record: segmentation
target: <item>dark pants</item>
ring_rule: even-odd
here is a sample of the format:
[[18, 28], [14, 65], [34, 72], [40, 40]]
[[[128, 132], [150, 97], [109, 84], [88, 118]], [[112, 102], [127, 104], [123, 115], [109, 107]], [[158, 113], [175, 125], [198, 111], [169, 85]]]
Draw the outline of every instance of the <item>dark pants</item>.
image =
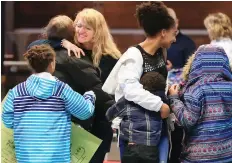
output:
[[102, 142], [92, 158], [90, 162], [91, 163], [103, 163], [106, 153], [110, 151], [111, 144], [113, 135], [113, 132], [111, 127], [111, 123], [107, 122], [98, 122], [100, 121], [93, 123], [92, 130], [91, 128], [91, 133], [97, 137], [102, 140]]
[[[89, 163], [103, 163], [104, 161], [105, 156], [107, 152], [104, 148], [105, 147], [101, 144], [90, 161]], [[104, 143], [104, 139], [103, 142], [101, 143]]]
[[136, 145], [135, 145], [126, 145], [124, 153], [122, 159], [122, 163], [159, 163], [159, 155], [158, 148], [155, 146]]
[[182, 149], [182, 143], [183, 133], [183, 129], [180, 127], [176, 125], [175, 124], [175, 130], [172, 132], [171, 136], [172, 146], [171, 157], [169, 163], [180, 163], [180, 161], [179, 160]]

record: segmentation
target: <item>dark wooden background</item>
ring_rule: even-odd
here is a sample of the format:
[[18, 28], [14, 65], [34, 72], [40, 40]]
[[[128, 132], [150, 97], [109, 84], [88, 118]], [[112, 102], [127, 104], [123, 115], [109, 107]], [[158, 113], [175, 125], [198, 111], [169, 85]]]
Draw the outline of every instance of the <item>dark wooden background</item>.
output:
[[[32, 2], [21, 2], [17, 1], [19, 2], [14, 2], [14, 28], [40, 28], [46, 25], [50, 18], [56, 15], [60, 14], [64, 14], [69, 16], [74, 19], [77, 12], [82, 9], [86, 7], [94, 8], [102, 12], [105, 17], [110, 28], [115, 29], [138, 29], [138, 25], [134, 16], [136, 5], [142, 3], [140, 2], [99, 2], [73, 2], [63, 1], [55, 2]], [[197, 1], [191, 2], [192, 1], [186, 2], [175, 2], [165, 1], [164, 3], [169, 7], [171, 7], [175, 10], [180, 21], [180, 29], [205, 29], [203, 23], [204, 18], [210, 13], [215, 12], [223, 12], [232, 17], [232, 2], [195, 2]], [[121, 51], [124, 52], [127, 47], [135, 44], [144, 39], [143, 35], [133, 35], [129, 34], [121, 35], [115, 34], [113, 36]], [[209, 42], [208, 36], [196, 35], [194, 36], [190, 36], [195, 42], [198, 46], [205, 43]], [[31, 36], [28, 42], [38, 37], [36, 36]]]

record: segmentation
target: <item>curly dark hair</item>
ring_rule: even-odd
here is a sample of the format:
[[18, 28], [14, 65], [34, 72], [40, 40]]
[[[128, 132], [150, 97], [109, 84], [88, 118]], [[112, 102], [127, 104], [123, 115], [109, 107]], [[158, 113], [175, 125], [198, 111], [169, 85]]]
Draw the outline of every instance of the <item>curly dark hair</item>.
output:
[[169, 14], [167, 10], [167, 6], [162, 2], [152, 1], [154, 2], [144, 2], [141, 4], [136, 6], [136, 12], [135, 16], [136, 16], [140, 26], [142, 27], [147, 35], [151, 37], [156, 35], [158, 33], [163, 29], [167, 29], [167, 30], [175, 26], [175, 22], [174, 20]]
[[35, 45], [30, 48], [24, 55], [24, 57], [29, 63], [29, 64], [33, 70], [37, 73], [44, 72], [46, 71], [50, 63], [55, 60], [56, 53], [55, 52], [51, 46], [46, 44], [41, 44], [43, 45]]
[[140, 82], [143, 86], [145, 90], [152, 91], [164, 91], [166, 87], [166, 81], [164, 77], [159, 73], [157, 72], [151, 71], [146, 73], [141, 77]]

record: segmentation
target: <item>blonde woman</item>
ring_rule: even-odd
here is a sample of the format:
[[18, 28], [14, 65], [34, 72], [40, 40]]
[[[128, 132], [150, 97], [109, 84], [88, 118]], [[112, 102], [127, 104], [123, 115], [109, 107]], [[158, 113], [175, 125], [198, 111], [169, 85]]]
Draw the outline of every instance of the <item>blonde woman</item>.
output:
[[204, 24], [208, 32], [210, 40], [211, 40], [211, 44], [216, 45], [223, 47], [223, 48], [228, 56], [230, 63], [231, 66], [232, 64], [232, 25], [231, 20], [226, 14], [222, 13], [212, 13], [214, 14], [209, 14], [204, 20]]
[[110, 33], [108, 26], [104, 17], [100, 12], [94, 9], [89, 8], [85, 8], [77, 14], [77, 15], [74, 22], [75, 30], [75, 35], [74, 39], [76, 45], [72, 44], [68, 41], [66, 40], [62, 40], [62, 46], [68, 49], [68, 51], [79, 51], [79, 48], [76, 46], [80, 47], [89, 58], [95, 67], [100, 67], [102, 80], [104, 82], [112, 69], [116, 63], [116, 61], [120, 58], [121, 54], [113, 40], [112, 36]]
[[[66, 48], [68, 52], [73, 51], [76, 55], [76, 56], [80, 57], [80, 53], [86, 54], [80, 58], [95, 66], [94, 67], [99, 70], [101, 76], [101, 80], [103, 84], [116, 63], [119, 58], [120, 58], [121, 54], [113, 40], [109, 30], [108, 26], [104, 17], [101, 13], [94, 9], [89, 8], [85, 8], [78, 13], [74, 21], [75, 33], [74, 39], [75, 45], [65, 39], [61, 41], [62, 46]], [[111, 127], [111, 123], [105, 120], [105, 116], [99, 115], [96, 112], [94, 121], [92, 125], [92, 129], [91, 131], [94, 135], [103, 140], [103, 141], [95, 154], [90, 162], [97, 163], [103, 163], [105, 155], [110, 149], [112, 138], [113, 133]], [[99, 86], [100, 90], [101, 88], [100, 84]], [[96, 97], [97, 99], [102, 97]]]

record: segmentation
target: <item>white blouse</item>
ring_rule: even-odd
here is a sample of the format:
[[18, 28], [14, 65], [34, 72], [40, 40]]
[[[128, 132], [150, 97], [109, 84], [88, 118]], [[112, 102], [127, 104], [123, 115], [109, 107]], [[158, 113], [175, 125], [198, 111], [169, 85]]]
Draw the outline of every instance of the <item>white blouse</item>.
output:
[[143, 72], [143, 58], [141, 52], [135, 47], [130, 47], [122, 56], [117, 63], [111, 72], [103, 86], [102, 89], [109, 94], [115, 95], [115, 100], [117, 101], [122, 97], [124, 96], [128, 101], [132, 101], [137, 104], [148, 110], [154, 111], [158, 112], [160, 109], [163, 103], [160, 97], [154, 95], [148, 91], [146, 91], [140, 83], [140, 79]]

